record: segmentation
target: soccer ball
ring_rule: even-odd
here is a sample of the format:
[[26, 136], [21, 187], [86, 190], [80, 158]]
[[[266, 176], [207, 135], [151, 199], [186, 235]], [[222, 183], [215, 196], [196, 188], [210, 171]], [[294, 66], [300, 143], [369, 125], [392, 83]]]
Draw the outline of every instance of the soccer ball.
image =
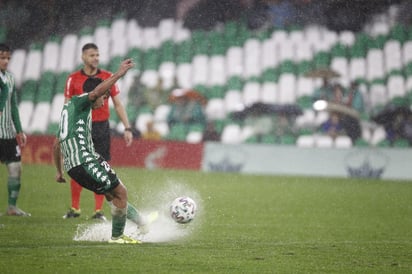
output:
[[192, 198], [188, 197], [177, 197], [172, 203], [170, 207], [170, 212], [172, 219], [178, 223], [183, 224], [191, 222], [194, 219], [196, 211], [196, 204]]

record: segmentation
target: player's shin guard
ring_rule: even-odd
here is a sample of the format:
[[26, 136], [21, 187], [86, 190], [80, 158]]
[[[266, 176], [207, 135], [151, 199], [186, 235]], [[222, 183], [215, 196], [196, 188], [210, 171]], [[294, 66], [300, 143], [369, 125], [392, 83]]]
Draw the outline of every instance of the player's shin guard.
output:
[[127, 219], [128, 219], [137, 224], [137, 225], [141, 225], [145, 224], [145, 220], [143, 215], [139, 213], [137, 209], [131, 204], [128, 201], [127, 214]]
[[16, 206], [19, 193], [21, 187], [20, 178], [10, 177], [8, 177], [8, 202], [9, 206]]
[[111, 207], [112, 221], [112, 237], [119, 237], [123, 235], [126, 223], [126, 217], [127, 209], [125, 208], [120, 208], [116, 207], [113, 203], [110, 203]]

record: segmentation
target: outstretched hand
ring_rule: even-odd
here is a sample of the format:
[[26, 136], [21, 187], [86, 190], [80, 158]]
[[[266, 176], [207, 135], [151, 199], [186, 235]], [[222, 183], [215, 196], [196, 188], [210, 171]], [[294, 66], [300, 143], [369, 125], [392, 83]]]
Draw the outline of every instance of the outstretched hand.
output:
[[130, 58], [128, 58], [121, 62], [120, 67], [119, 65], [118, 73], [123, 76], [130, 68], [134, 67], [135, 64], [134, 63], [132, 59]]

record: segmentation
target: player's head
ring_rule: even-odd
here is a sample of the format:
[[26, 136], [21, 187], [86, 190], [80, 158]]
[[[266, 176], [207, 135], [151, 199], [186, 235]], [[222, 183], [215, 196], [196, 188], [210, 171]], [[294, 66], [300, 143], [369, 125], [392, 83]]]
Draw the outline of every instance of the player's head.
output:
[[82, 48], [82, 60], [84, 64], [85, 67], [89, 67], [93, 69], [95, 69], [98, 67], [99, 63], [99, 51], [97, 45], [93, 43], [86, 43]]
[[[103, 81], [101, 78], [95, 77], [90, 77], [84, 82], [83, 87], [83, 92], [87, 93], [92, 91]], [[108, 89], [107, 91], [104, 95], [100, 97], [93, 103], [92, 108], [94, 109], [102, 107], [106, 98], [108, 98], [109, 94], [110, 91]]]
[[7, 70], [9, 62], [11, 58], [11, 51], [10, 47], [6, 44], [2, 43], [0, 43], [0, 70], [3, 71]]

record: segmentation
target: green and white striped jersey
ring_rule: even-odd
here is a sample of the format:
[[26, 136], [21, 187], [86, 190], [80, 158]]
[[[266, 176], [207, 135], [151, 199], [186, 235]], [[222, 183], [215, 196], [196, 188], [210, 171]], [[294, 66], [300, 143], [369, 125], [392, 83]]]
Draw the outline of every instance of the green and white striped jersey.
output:
[[19, 115], [18, 111], [17, 98], [16, 92], [14, 88], [15, 87], [15, 83], [13, 75], [10, 72], [6, 71], [4, 73], [0, 72], [0, 76], [1, 80], [5, 85], [2, 89], [0, 86], [0, 110], [2, 113], [0, 116], [0, 139], [14, 139], [16, 136], [16, 132], [22, 132], [21, 124]]
[[78, 96], [72, 97], [70, 101], [64, 105], [61, 115], [59, 127], [58, 136], [63, 156], [63, 161], [65, 170], [68, 171], [74, 167], [78, 166], [85, 163], [89, 163], [99, 157], [95, 152], [91, 132], [91, 110], [92, 102], [89, 101], [87, 93]]

